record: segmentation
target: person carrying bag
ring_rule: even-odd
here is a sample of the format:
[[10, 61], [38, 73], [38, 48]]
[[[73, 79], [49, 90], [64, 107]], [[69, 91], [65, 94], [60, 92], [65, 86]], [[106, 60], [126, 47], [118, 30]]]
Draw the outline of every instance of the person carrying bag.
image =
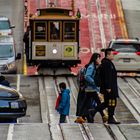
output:
[[[96, 53], [94, 53], [91, 58], [88, 64], [87, 63], [86, 75], [85, 73], [86, 85], [85, 92], [86, 96], [87, 112], [87, 116], [88, 122], [92, 123], [94, 122], [93, 118], [90, 117], [92, 116], [88, 116], [91, 114], [89, 114], [89, 110], [95, 107], [97, 106], [95, 105], [100, 105], [101, 103], [100, 99], [98, 95], [99, 91], [99, 87], [96, 85], [95, 81], [94, 77], [95, 79], [96, 70], [98, 66], [100, 63], [100, 54]], [[107, 121], [107, 117], [101, 109], [100, 113], [102, 117], [103, 122], [106, 122]]]

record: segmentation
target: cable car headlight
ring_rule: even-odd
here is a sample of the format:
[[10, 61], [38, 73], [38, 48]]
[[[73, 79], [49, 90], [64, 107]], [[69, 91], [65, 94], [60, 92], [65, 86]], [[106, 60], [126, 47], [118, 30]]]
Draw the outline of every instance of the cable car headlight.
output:
[[54, 49], [52, 50], [53, 54], [56, 54], [58, 52], [56, 51], [58, 50]]

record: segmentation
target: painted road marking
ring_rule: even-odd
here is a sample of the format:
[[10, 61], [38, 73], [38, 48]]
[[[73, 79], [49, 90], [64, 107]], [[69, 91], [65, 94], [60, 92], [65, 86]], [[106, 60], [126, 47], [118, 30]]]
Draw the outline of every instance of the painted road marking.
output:
[[27, 68], [26, 57], [24, 53], [24, 60], [23, 67], [23, 71], [24, 75], [27, 75]]
[[121, 17], [120, 24], [122, 28], [121, 27], [122, 33], [122, 35], [126, 38], [128, 38], [128, 35], [126, 25], [124, 16], [121, 2], [120, 0], [116, 0], [117, 12], [118, 10], [119, 17]]
[[[112, 19], [116, 19], [117, 15], [116, 17], [116, 14], [110, 14], [110, 15], [103, 13], [101, 13], [100, 16], [102, 19], [108, 19], [109, 16], [111, 20]], [[83, 18], [91, 18], [98, 19], [98, 15], [94, 13], [90, 14], [91, 15], [87, 14], [88, 15], [81, 14], [82, 19]]]
[[[13, 136], [14, 128], [14, 124], [10, 124], [9, 127], [8, 131], [7, 140], [12, 140]], [[17, 91], [21, 90], [20, 89], [20, 75], [18, 73], [17, 78]], [[18, 119], [17, 122], [19, 122]]]
[[17, 77], [17, 91], [21, 90], [20, 89], [20, 74], [18, 74]]
[[10, 124], [9, 127], [8, 131], [7, 140], [12, 140], [13, 136], [14, 128], [14, 124]]
[[[20, 75], [18, 73], [17, 78], [17, 91], [20, 91]], [[19, 123], [19, 120], [17, 118], [17, 123]]]

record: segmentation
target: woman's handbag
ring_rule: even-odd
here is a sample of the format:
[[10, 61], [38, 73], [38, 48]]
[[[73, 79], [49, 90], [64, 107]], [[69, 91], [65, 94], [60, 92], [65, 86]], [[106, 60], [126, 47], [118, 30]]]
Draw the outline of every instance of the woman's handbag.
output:
[[89, 86], [88, 85], [85, 89], [85, 93], [88, 94], [94, 94], [92, 93], [96, 92], [96, 90]]

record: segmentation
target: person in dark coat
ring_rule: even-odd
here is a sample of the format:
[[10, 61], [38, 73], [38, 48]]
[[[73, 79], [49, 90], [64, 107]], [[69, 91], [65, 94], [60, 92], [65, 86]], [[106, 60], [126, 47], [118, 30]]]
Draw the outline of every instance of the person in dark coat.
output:
[[59, 87], [61, 91], [61, 98], [60, 103], [58, 109], [59, 115], [60, 113], [60, 118], [59, 123], [65, 123], [66, 119], [66, 116], [69, 115], [70, 107], [70, 90], [68, 89], [66, 89], [66, 84], [63, 82], [62, 81], [59, 85]]
[[28, 64], [29, 56], [29, 35], [30, 27], [28, 25], [26, 31], [24, 34], [23, 41], [25, 44], [25, 51], [26, 57], [26, 61]]
[[10, 87], [10, 83], [6, 80], [4, 76], [1, 75], [0, 78], [0, 84], [5, 86]]
[[117, 98], [119, 97], [118, 93], [117, 76], [117, 72], [115, 67], [113, 63], [112, 62], [114, 56], [113, 54], [113, 50], [111, 48], [107, 48], [105, 51], [105, 58], [103, 58], [101, 63], [102, 67], [101, 72], [101, 84], [100, 91], [103, 95], [104, 93], [104, 102], [100, 105], [98, 106], [94, 109], [90, 110], [90, 117], [93, 117], [96, 113], [98, 111], [104, 110], [106, 107], [108, 110], [108, 114], [109, 118], [108, 119], [108, 123], [113, 124], [117, 124], [121, 123], [117, 121], [114, 119], [114, 114], [117, 103]]

